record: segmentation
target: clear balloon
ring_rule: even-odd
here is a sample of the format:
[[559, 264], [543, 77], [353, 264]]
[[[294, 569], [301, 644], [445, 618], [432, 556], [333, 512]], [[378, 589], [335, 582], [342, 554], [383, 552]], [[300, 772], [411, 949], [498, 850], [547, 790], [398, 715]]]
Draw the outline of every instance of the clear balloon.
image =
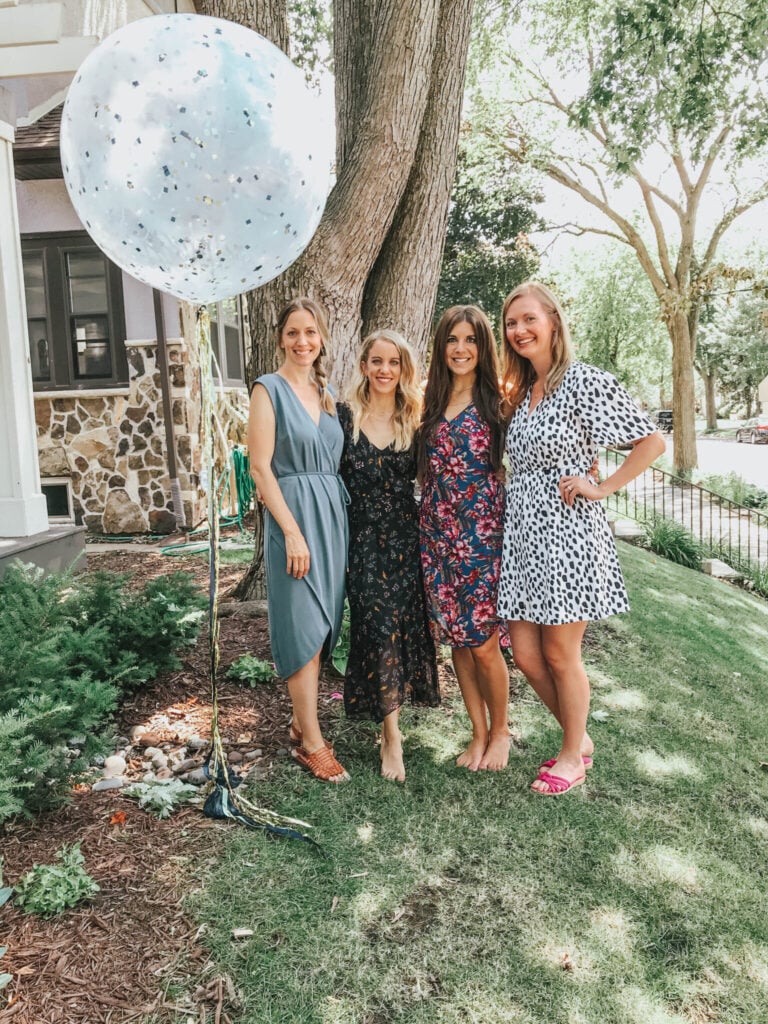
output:
[[317, 227], [328, 194], [334, 134], [320, 99], [309, 91], [300, 70], [275, 46], [253, 31], [228, 21], [203, 16], [178, 14], [148, 17], [134, 22], [108, 37], [85, 59], [70, 88], [62, 116], [61, 149], [64, 178], [75, 209], [95, 242], [120, 267], [150, 286], [197, 303], [217, 301], [264, 284], [285, 270], [303, 251]]

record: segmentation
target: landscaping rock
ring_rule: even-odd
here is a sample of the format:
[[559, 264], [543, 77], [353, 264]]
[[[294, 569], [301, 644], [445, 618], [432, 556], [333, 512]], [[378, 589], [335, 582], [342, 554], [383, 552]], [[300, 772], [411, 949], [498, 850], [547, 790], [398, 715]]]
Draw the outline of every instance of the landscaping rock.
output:
[[143, 756], [150, 759], [159, 754], [162, 755], [162, 750], [158, 747], [151, 746], [149, 747], [145, 747]]
[[245, 752], [243, 755], [243, 759], [246, 761], [254, 760], [262, 756], [263, 752], [261, 748], [258, 748], [253, 750]]
[[206, 770], [202, 767], [188, 773], [182, 777], [182, 781], [186, 782], [192, 785], [199, 786], [205, 785], [209, 780], [206, 774]]
[[166, 755], [161, 752], [157, 752], [151, 759], [152, 766], [157, 770], [162, 769], [166, 769], [168, 765], [168, 760]]
[[142, 725], [138, 725], [131, 728], [129, 732], [129, 736], [131, 741], [136, 742], [147, 732], [147, 727]]
[[162, 780], [171, 778], [173, 773], [170, 768], [166, 767], [161, 767], [156, 772], [155, 776], [157, 780]]
[[92, 792], [100, 792], [110, 790], [119, 789], [123, 787], [126, 781], [121, 777], [108, 777], [100, 780], [93, 784], [92, 788]]
[[199, 767], [201, 763], [199, 758], [189, 758], [182, 761], [173, 768], [174, 774], [179, 775], [192, 770], [197, 767]]
[[203, 750], [207, 748], [209, 744], [209, 740], [196, 735], [195, 735], [187, 739], [186, 744], [187, 748], [190, 752]]
[[268, 777], [269, 773], [269, 767], [262, 765], [258, 765], [251, 768], [246, 777], [246, 780], [250, 782], [257, 782], [262, 781]]
[[105, 779], [116, 778], [122, 776], [127, 766], [126, 760], [122, 757], [118, 755], [112, 755], [104, 760], [103, 774]]
[[240, 764], [244, 759], [243, 754], [237, 751], [232, 751], [227, 754], [227, 759], [229, 763], [234, 764]]
[[127, 736], [119, 735], [114, 738], [113, 743], [115, 748], [124, 748], [130, 746], [130, 740]]

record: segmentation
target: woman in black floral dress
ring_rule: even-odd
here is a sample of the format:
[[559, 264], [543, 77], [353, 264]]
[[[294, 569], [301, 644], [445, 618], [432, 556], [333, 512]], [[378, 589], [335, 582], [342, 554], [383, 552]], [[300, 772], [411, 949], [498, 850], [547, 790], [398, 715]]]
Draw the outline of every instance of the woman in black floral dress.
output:
[[416, 467], [412, 440], [420, 419], [421, 401], [413, 352], [401, 336], [391, 331], [379, 331], [369, 336], [363, 344], [346, 405], [339, 406], [339, 419], [345, 433], [340, 472], [350, 493], [349, 521], [350, 533], [347, 585], [351, 616], [351, 643], [345, 682], [345, 706], [348, 716], [370, 718], [382, 724], [381, 748], [382, 776], [402, 782], [405, 778], [399, 720], [400, 709], [409, 693], [414, 702], [434, 706], [440, 703], [434, 645], [428, 629], [419, 552], [418, 513], [414, 493]]

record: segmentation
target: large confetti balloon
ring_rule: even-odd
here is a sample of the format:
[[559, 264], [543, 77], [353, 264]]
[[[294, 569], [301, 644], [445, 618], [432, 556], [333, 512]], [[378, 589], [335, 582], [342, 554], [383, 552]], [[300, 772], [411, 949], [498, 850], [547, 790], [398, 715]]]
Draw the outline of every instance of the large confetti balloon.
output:
[[84, 61], [70, 88], [62, 116], [61, 149], [64, 178], [75, 209], [96, 243], [115, 263], [146, 284], [198, 304], [216, 301], [262, 285], [279, 274], [299, 256], [317, 228], [329, 187], [334, 135], [319, 99], [307, 89], [302, 73], [279, 49], [258, 34], [226, 20], [179, 14], [148, 17], [134, 22], [106, 38]]

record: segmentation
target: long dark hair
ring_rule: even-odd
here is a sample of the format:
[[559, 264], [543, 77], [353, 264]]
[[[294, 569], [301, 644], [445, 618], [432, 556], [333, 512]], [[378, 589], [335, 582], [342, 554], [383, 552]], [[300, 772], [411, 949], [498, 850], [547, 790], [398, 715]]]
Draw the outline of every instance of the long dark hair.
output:
[[417, 460], [419, 477], [425, 477], [428, 466], [427, 447], [449, 403], [453, 382], [453, 376], [447, 365], [445, 356], [447, 340], [457, 324], [465, 322], [472, 326], [477, 345], [478, 359], [472, 397], [477, 411], [489, 428], [491, 436], [490, 459], [492, 469], [497, 472], [501, 469], [505, 426], [501, 412], [501, 398], [499, 386], [499, 366], [494, 336], [490, 322], [481, 309], [472, 305], [452, 306], [444, 312], [436, 329], [424, 400], [424, 409], [421, 426], [417, 438]]

